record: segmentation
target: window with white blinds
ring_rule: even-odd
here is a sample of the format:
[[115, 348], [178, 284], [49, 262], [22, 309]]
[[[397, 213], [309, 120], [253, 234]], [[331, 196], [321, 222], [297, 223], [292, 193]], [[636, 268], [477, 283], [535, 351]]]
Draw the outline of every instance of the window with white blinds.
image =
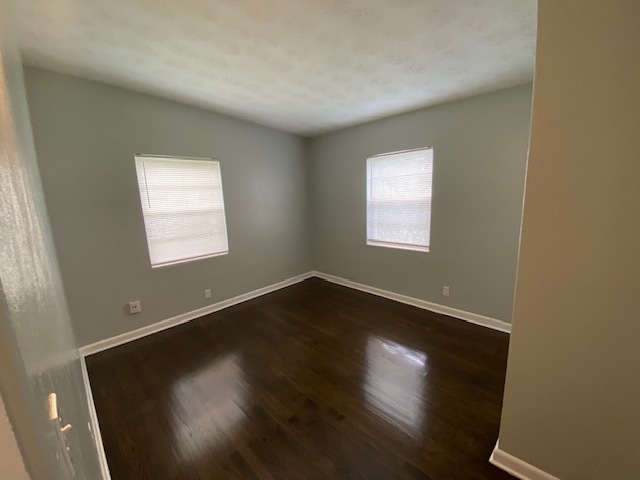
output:
[[377, 155], [367, 159], [367, 244], [378, 246], [423, 251], [429, 251], [432, 190], [433, 156], [433, 148], [427, 148]]
[[228, 246], [220, 166], [219, 162], [210, 159], [172, 158], [147, 156], [136, 156], [135, 161], [140, 195], [150, 259], [152, 267], [160, 267], [228, 253]]

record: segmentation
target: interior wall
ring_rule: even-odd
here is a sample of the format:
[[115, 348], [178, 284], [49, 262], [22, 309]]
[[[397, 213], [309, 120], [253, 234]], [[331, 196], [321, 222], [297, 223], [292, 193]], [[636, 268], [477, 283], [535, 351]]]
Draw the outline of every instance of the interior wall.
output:
[[[307, 236], [307, 198], [303, 140], [293, 135], [185, 105], [99, 83], [32, 68], [26, 68], [26, 81], [37, 150], [46, 199], [74, 326], [80, 344], [85, 345], [126, 332], [275, 283], [310, 270]], [[229, 255], [151, 270], [150, 266], [134, 162], [135, 153], [212, 157], [220, 159], [229, 243]], [[141, 299], [143, 312], [132, 316], [127, 314], [125, 306], [132, 299]], [[203, 290], [212, 289], [212, 299], [205, 300]]]
[[[531, 85], [525, 85], [409, 113], [309, 139], [299, 137], [207, 111], [107, 85], [34, 68], [27, 68], [27, 88], [43, 183], [75, 330], [82, 346], [139, 328], [282, 280], [313, 269], [410, 296], [509, 322], [511, 316], [529, 125]], [[150, 269], [134, 164], [135, 153], [214, 157], [221, 161], [230, 248], [229, 255], [157, 269]], [[365, 246], [365, 161], [373, 154], [428, 145], [435, 146], [435, 162], [431, 252], [424, 253]], [[125, 311], [128, 300], [142, 299], [143, 313], [132, 316]], [[451, 287], [451, 297], [441, 296], [443, 284]], [[210, 287], [213, 299], [206, 300], [202, 292]]]
[[568, 0], [564, 1], [540, 0], [538, 44], [531, 141], [516, 297], [500, 435], [500, 449], [565, 480], [640, 479], [640, 345], [640, 214], [640, 138], [637, 127], [640, 116], [640, 55], [640, 4], [635, 0]]
[[[60, 480], [74, 478], [103, 479], [100, 451], [92, 434], [90, 409], [81, 373], [80, 357], [72, 330], [42, 192], [40, 177], [36, 161], [20, 58], [11, 34], [10, 10], [6, 2], [0, 0], [0, 183], [0, 310], [0, 394], [24, 461], [24, 466], [33, 480]], [[56, 427], [49, 417], [48, 400], [50, 393], [57, 393], [59, 418], [73, 427], [61, 435], [65, 440], [57, 441]], [[1, 478], [17, 478], [22, 473], [19, 467], [14, 476], [0, 475]], [[63, 460], [68, 452], [70, 462]]]
[[[312, 235], [315, 269], [368, 285], [508, 322], [511, 318], [530, 122], [531, 85], [525, 85], [404, 114], [324, 135], [308, 141], [311, 196]], [[366, 246], [366, 159], [371, 155], [426, 146], [434, 146], [433, 202], [430, 252], [426, 253], [370, 246]], [[450, 297], [441, 296], [443, 285], [450, 286]]]

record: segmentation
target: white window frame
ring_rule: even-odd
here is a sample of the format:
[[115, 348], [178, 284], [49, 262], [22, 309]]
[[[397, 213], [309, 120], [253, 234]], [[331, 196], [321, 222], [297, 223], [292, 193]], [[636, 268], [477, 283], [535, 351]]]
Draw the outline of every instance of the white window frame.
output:
[[[141, 211], [145, 227], [145, 237], [151, 268], [154, 269], [196, 261], [220, 256], [228, 254], [229, 250], [228, 243], [228, 232], [226, 222], [226, 211], [224, 203], [224, 195], [222, 183], [222, 175], [220, 161], [212, 158], [165, 155], [141, 154], [135, 154], [136, 174], [138, 183]], [[209, 162], [216, 163], [218, 167], [220, 186], [220, 207], [222, 211], [222, 222], [224, 238], [224, 249], [205, 254], [182, 258], [176, 260], [154, 263], [151, 254], [151, 247], [149, 235], [149, 228], [145, 205], [145, 194], [140, 187], [141, 181], [139, 177], [139, 164], [146, 160], [189, 161]], [[145, 189], [147, 188], [145, 180]]]
[[433, 193], [433, 173], [431, 178], [431, 184], [428, 189], [430, 193], [429, 200], [429, 223], [427, 227], [428, 234], [427, 239], [427, 245], [419, 245], [400, 242], [394, 242], [382, 241], [371, 237], [370, 232], [370, 211], [369, 204], [371, 197], [371, 168], [372, 162], [385, 157], [398, 156], [406, 153], [410, 153], [422, 151], [429, 151], [431, 159], [431, 168], [433, 172], [434, 154], [434, 149], [430, 146], [379, 154], [367, 158], [366, 167], [366, 245], [371, 246], [413, 251], [422, 252], [429, 252], [431, 243], [431, 217], [433, 209], [432, 199]]

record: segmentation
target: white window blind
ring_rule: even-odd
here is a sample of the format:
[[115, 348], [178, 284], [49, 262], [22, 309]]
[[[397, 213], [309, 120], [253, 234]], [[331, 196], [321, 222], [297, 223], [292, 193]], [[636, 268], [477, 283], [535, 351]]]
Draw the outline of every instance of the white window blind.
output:
[[218, 161], [207, 159], [170, 158], [146, 156], [136, 156], [136, 169], [150, 259], [152, 267], [159, 267], [228, 253], [228, 247], [220, 166]]
[[428, 148], [378, 155], [367, 159], [367, 244], [378, 246], [424, 251], [429, 251], [432, 190], [433, 156], [433, 148]]

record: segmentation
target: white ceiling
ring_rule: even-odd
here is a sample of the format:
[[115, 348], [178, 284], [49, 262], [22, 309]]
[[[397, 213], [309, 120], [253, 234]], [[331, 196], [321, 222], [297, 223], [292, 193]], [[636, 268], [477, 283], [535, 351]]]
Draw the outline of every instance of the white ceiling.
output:
[[204, 107], [303, 135], [311, 135], [416, 108], [520, 84], [533, 78], [537, 0], [22, 0], [17, 3], [18, 36], [23, 55], [28, 64], [117, 85]]

